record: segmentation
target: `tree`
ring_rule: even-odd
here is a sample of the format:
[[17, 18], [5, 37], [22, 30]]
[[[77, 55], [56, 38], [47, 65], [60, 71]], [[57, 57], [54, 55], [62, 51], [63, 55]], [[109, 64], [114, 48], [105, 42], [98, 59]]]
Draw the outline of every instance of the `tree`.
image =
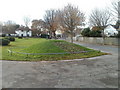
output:
[[46, 26], [46, 27], [49, 31], [51, 37], [55, 37], [56, 36], [55, 32], [57, 28], [57, 24], [58, 26], [57, 21], [57, 11], [55, 10], [47, 10], [45, 16], [44, 15], [44, 19]]
[[88, 37], [90, 36], [89, 32], [90, 34], [90, 28], [86, 28], [82, 31], [81, 35]]
[[116, 27], [119, 28], [120, 28], [120, 1], [117, 0], [117, 1], [112, 2], [112, 6], [113, 8], [112, 9], [114, 17], [117, 17], [114, 19], [118, 20], [116, 22]]
[[42, 33], [41, 32], [45, 30], [45, 22], [41, 19], [39, 20], [32, 20], [32, 24], [31, 28], [34, 36], [35, 34], [35, 37], [38, 33], [38, 35]]
[[68, 6], [65, 6], [63, 10], [59, 11], [59, 17], [60, 15], [59, 19], [60, 21], [60, 25], [65, 31], [65, 32], [69, 33], [71, 38], [71, 42], [73, 43], [74, 30], [77, 28], [75, 27], [82, 25], [82, 21], [83, 23], [85, 19], [84, 13], [79, 10], [78, 7], [74, 6], [70, 4], [66, 5]]
[[28, 27], [29, 24], [31, 20], [30, 17], [27, 16], [23, 16], [25, 17], [23, 18], [25, 26]]
[[116, 28], [120, 28], [120, 20], [117, 20], [116, 24]]
[[11, 33], [15, 33], [15, 31], [18, 27], [19, 29], [19, 25], [14, 22], [10, 20], [6, 21], [8, 22], [4, 22], [4, 25], [2, 27], [2, 31], [4, 31], [9, 34]]
[[85, 28], [82, 32], [81, 34], [84, 36], [89, 37], [101, 37], [101, 31], [99, 30], [90, 30], [90, 28]]
[[[104, 10], [94, 9], [91, 14], [89, 19], [91, 26], [95, 26], [102, 27], [106, 26], [110, 23], [111, 17], [111, 12], [110, 14], [109, 10], [105, 9]], [[105, 37], [104, 32], [104, 28], [102, 32], [103, 40], [103, 44], [104, 46]]]
[[117, 0], [117, 1], [112, 2], [112, 10], [114, 14], [114, 16], [118, 18], [117, 20], [120, 20], [120, 1]]
[[90, 15], [89, 20], [89, 21], [92, 27], [93, 26], [97, 26], [101, 27], [102, 26], [107, 26], [105, 25], [109, 24], [111, 17], [111, 13], [106, 9], [104, 10], [94, 9]]

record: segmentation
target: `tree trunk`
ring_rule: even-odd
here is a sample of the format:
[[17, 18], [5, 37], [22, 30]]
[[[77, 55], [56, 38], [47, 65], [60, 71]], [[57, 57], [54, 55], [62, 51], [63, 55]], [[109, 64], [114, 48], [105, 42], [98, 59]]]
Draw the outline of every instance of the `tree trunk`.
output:
[[105, 45], [105, 37], [103, 35], [103, 45]]
[[49, 38], [52, 38], [52, 33], [53, 32], [49, 31], [49, 36], [50, 34]]
[[71, 41], [72, 44], [73, 42], [73, 34], [70, 35]]
[[103, 31], [103, 37], [102, 35], [103, 39], [103, 46], [105, 43], [105, 38], [104, 29]]
[[53, 36], [56, 40], [56, 34], [54, 30], [53, 32]]

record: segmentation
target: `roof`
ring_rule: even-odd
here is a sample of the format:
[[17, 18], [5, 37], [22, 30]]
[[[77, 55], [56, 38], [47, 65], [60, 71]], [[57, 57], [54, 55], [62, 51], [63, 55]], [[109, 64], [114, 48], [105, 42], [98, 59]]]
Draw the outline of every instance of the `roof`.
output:
[[109, 25], [103, 30], [110, 30], [115, 31], [113, 30], [117, 31], [116, 30], [113, 26]]
[[102, 30], [107, 26], [94, 26], [94, 28], [93, 26], [91, 30], [96, 30], [94, 31], [98, 30]]
[[111, 26], [116, 29], [120, 29], [119, 28], [118, 26], [109, 24], [110, 25], [104, 26], [96, 26], [92, 27], [92, 30], [102, 30], [109, 26]]
[[15, 34], [15, 31], [7, 30], [0, 30], [0, 33], [7, 34]]
[[28, 28], [30, 27], [26, 27], [22, 26], [16, 29], [17, 30], [21, 30], [25, 31], [32, 30]]

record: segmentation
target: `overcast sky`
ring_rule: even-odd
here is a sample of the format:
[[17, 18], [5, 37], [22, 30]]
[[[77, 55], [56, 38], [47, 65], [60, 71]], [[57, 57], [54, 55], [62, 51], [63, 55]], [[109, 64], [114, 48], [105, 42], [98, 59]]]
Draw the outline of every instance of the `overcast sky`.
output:
[[86, 17], [90, 13], [92, 9], [97, 8], [104, 8], [109, 7], [110, 3], [114, 0], [2, 0], [0, 3], [1, 3], [0, 8], [0, 21], [4, 22], [5, 21], [10, 20], [14, 21], [19, 24], [24, 24], [23, 19], [24, 16], [28, 16], [32, 18], [30, 19], [43, 19], [43, 17], [45, 13], [45, 11], [51, 9], [55, 9], [62, 8], [69, 3], [74, 4], [72, 5], [78, 6], [79, 9], [86, 13]]

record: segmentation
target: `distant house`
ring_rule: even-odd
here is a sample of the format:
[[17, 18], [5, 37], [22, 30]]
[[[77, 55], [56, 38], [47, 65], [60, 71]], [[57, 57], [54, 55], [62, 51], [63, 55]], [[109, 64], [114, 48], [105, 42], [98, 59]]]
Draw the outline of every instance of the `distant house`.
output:
[[55, 32], [57, 37], [60, 37], [61, 39], [62, 35], [62, 31], [60, 30], [56, 30], [56, 32]]
[[104, 35], [108, 37], [110, 36], [114, 36], [118, 34], [118, 28], [114, 25], [109, 25], [105, 26], [96, 26], [91, 28], [91, 30], [97, 31], [98, 30], [102, 31], [103, 32], [104, 30]]
[[26, 27], [22, 26], [18, 28], [17, 29], [15, 32], [17, 35], [17, 36], [26, 37], [31, 37], [32, 35], [32, 31], [28, 28], [30, 27]]
[[5, 34], [5, 36], [16, 36], [17, 34], [16, 35], [15, 31], [4, 30], [0, 30], [1, 32], [0, 31], [1, 36], [3, 34]]
[[117, 28], [116, 30], [112, 25], [108, 25], [105, 29], [104, 27], [104, 32], [105, 36], [109, 36], [107, 37], [111, 36], [114, 36], [118, 34]]

